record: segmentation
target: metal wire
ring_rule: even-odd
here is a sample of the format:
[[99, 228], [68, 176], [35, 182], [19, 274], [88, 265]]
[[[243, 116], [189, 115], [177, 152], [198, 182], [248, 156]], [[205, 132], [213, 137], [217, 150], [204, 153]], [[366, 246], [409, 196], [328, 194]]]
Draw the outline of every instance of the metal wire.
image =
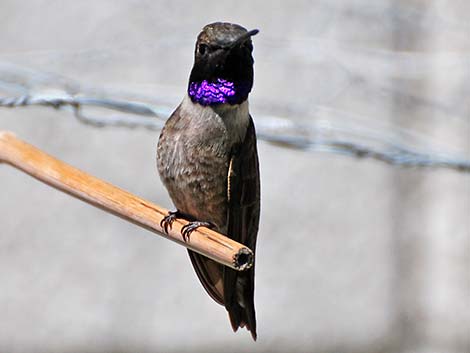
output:
[[[444, 153], [431, 147], [433, 143], [418, 133], [398, 126], [373, 128], [356, 119], [341, 119], [339, 123], [332, 119], [313, 117], [300, 123], [286, 117], [257, 115], [255, 121], [259, 139], [280, 146], [311, 152], [328, 152], [358, 158], [369, 158], [395, 166], [423, 168], [446, 168], [468, 173], [470, 172], [470, 160], [451, 153]], [[71, 110], [80, 122], [96, 127], [144, 128], [151, 130], [160, 130], [171, 111], [171, 107], [121, 99], [85, 95], [78, 84], [63, 77], [44, 74], [40, 75], [30, 70], [24, 70], [16, 77], [0, 75], [0, 89], [20, 94], [14, 96], [0, 97], [0, 107], [13, 108], [32, 106], [40, 106]], [[39, 93], [31, 93], [25, 78], [34, 77], [35, 81], [60, 81], [61, 88], [53, 92]], [[113, 114], [91, 114], [94, 108], [109, 109]], [[15, 71], [9, 65], [8, 72]], [[403, 142], [405, 135], [407, 143]]]

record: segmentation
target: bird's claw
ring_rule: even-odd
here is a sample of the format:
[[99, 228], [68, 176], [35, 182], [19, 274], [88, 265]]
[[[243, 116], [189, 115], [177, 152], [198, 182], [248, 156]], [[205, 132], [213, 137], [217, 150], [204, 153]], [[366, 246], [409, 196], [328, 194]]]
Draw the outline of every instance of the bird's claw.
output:
[[179, 212], [177, 211], [169, 211], [167, 216], [166, 216], [162, 219], [160, 223], [160, 227], [163, 228], [164, 232], [168, 235], [168, 231], [172, 229], [172, 225], [173, 223], [179, 215]]
[[211, 229], [215, 227], [215, 225], [210, 222], [194, 221], [189, 223], [182, 227], [181, 232], [184, 242], [188, 242], [190, 237], [190, 234], [195, 230], [200, 227], [206, 227]]

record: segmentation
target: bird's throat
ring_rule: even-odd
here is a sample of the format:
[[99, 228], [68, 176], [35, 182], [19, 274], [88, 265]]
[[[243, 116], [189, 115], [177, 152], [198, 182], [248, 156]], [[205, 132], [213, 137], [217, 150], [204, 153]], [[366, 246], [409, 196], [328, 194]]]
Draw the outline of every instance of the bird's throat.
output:
[[251, 89], [251, 83], [233, 82], [219, 78], [212, 82], [205, 80], [198, 82], [190, 82], [188, 88], [188, 94], [193, 102], [206, 106], [210, 105], [227, 104], [233, 105], [241, 103], [246, 100]]

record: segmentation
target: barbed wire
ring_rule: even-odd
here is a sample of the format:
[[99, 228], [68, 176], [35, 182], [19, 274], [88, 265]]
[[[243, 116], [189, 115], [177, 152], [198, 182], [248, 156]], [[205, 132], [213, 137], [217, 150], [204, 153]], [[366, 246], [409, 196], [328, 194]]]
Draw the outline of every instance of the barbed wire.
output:
[[[470, 172], [470, 160], [451, 153], [443, 153], [434, 149], [425, 136], [399, 126], [374, 128], [348, 118], [339, 123], [331, 119], [320, 118], [304, 119], [300, 122], [284, 117], [256, 114], [255, 122], [259, 139], [275, 145], [305, 151], [325, 152], [339, 154], [357, 158], [367, 158], [377, 160], [391, 165], [405, 167], [447, 168], [466, 173]], [[71, 111], [80, 122], [95, 127], [144, 128], [150, 130], [160, 130], [173, 108], [160, 104], [156, 105], [123, 99], [100, 97], [96, 94], [86, 95], [78, 83], [62, 77], [47, 74], [37, 75], [31, 70], [22, 70], [19, 75], [7, 77], [0, 75], [0, 89], [21, 94], [13, 96], [0, 97], [0, 107], [13, 108], [32, 106], [42, 106]], [[28, 76], [35, 76], [36, 83], [60, 81], [60, 87], [52, 92], [36, 93], [29, 92], [31, 85], [26, 84]], [[90, 114], [94, 108], [106, 109], [113, 114]], [[318, 107], [324, 111], [331, 111], [331, 109]], [[13, 66], [9, 66], [7, 70], [12, 71]], [[405, 135], [407, 143], [403, 142]]]
[[[372, 148], [366, 145], [344, 139], [328, 138], [324, 136], [340, 129], [330, 124], [324, 124], [326, 121], [318, 121], [314, 124], [296, 124], [290, 120], [276, 117], [261, 117], [256, 120], [259, 139], [278, 145], [301, 150], [337, 153], [362, 158], [372, 158], [393, 165], [413, 167], [442, 167], [470, 173], [470, 161], [443, 154], [423, 152], [393, 141], [382, 141], [385, 149]], [[37, 105], [51, 107], [56, 109], [63, 108], [71, 108], [78, 120], [86, 124], [97, 127], [109, 126], [131, 128], [143, 128], [151, 130], [160, 130], [171, 111], [167, 108], [157, 107], [144, 103], [83, 96], [74, 96], [64, 93], [60, 94], [56, 94], [9, 97], [0, 98], [0, 107], [12, 108]], [[83, 114], [83, 107], [99, 107], [113, 110], [133, 115], [116, 115], [98, 116]]]

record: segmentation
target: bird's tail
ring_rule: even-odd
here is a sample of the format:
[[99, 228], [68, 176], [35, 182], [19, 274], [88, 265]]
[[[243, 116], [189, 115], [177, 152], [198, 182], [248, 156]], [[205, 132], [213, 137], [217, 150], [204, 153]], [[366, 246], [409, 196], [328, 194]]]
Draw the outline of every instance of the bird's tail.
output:
[[239, 272], [225, 267], [224, 282], [224, 302], [230, 318], [231, 325], [234, 331], [237, 331], [239, 327], [246, 327], [248, 331], [250, 331], [253, 338], [256, 342], [257, 337], [256, 326], [256, 319], [253, 294], [254, 294], [254, 269], [252, 268], [246, 271]]

